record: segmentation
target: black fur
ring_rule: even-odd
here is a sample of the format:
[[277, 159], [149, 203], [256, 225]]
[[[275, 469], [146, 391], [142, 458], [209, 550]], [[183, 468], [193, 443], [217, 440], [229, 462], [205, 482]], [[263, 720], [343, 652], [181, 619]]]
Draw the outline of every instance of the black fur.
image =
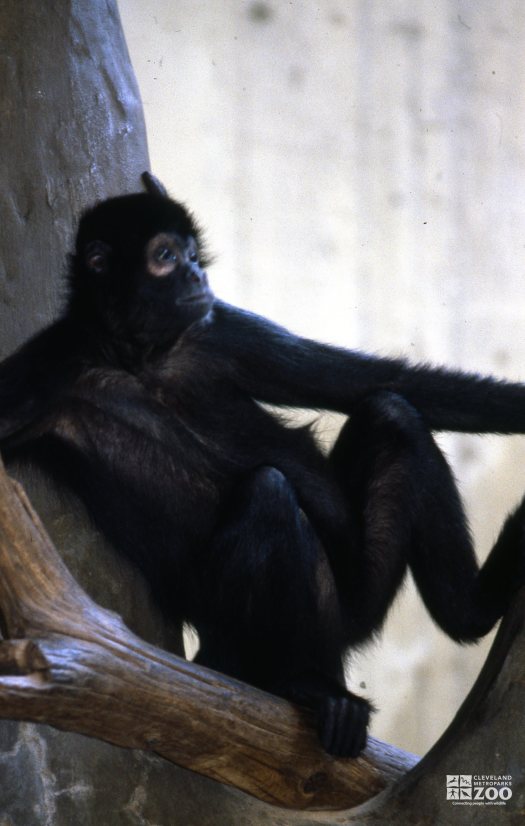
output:
[[[329, 347], [298, 337], [264, 319], [217, 301], [209, 289], [203, 261], [201, 233], [186, 208], [153, 191], [106, 201], [83, 215], [71, 264], [69, 304], [61, 317], [0, 366], [0, 444], [7, 455], [31, 455], [79, 493], [103, 533], [144, 571], [161, 606], [175, 619], [191, 622], [201, 635], [200, 662], [316, 709], [322, 745], [336, 755], [357, 755], [365, 745], [370, 705], [345, 689], [342, 658], [348, 647], [362, 642], [379, 628], [409, 565], [428, 609], [440, 626], [456, 640], [472, 640], [490, 630], [523, 580], [523, 505], [507, 523], [488, 561], [479, 572], [455, 483], [429, 430], [525, 432], [525, 386]], [[328, 458], [321, 453], [308, 429], [292, 429], [261, 406], [258, 402], [337, 410], [350, 416]]]

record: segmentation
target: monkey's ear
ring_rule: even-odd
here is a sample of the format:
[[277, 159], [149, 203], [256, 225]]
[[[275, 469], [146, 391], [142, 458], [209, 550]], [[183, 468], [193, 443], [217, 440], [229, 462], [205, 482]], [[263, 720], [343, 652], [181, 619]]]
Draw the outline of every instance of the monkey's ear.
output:
[[155, 195], [167, 198], [169, 197], [166, 189], [159, 179], [148, 171], [144, 171], [141, 176], [142, 181], [147, 193], [151, 195]]
[[97, 274], [102, 274], [108, 271], [110, 249], [109, 245], [97, 240], [88, 243], [85, 250], [84, 261], [86, 267], [89, 272]]

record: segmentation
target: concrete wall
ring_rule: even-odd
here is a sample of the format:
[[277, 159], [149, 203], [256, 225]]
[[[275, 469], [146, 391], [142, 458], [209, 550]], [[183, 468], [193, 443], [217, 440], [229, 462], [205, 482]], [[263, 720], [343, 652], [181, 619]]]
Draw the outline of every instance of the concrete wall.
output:
[[[520, 0], [419, 0], [342, 0], [291, 2], [120, 0], [119, 6], [145, 108], [153, 168], [175, 197], [188, 202], [204, 223], [217, 261], [211, 272], [214, 289], [224, 298], [269, 316], [299, 332], [330, 342], [525, 379], [525, 196], [525, 9]], [[373, 733], [417, 752], [425, 751], [447, 724], [477, 672], [485, 650], [459, 648], [436, 631], [410, 586], [395, 606], [381, 640], [355, 659], [350, 677], [357, 690], [362, 682], [379, 707]], [[520, 437], [448, 437], [443, 440], [466, 497], [480, 553], [487, 551], [506, 513], [525, 489], [525, 443]]]

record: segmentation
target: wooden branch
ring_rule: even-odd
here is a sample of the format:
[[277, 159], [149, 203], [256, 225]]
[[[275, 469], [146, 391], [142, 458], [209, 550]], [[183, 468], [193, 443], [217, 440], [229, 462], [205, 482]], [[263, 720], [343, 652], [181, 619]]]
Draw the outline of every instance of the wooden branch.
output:
[[[524, 822], [525, 777], [522, 768], [525, 764], [525, 740], [523, 733], [525, 716], [525, 588], [521, 588], [503, 619], [487, 659], [474, 685], [451, 724], [433, 747], [415, 768], [377, 797], [358, 810], [345, 813], [345, 826], [386, 826], [405, 826], [409, 824], [429, 824], [476, 823], [480, 826], [492, 826], [496, 823], [512, 825]], [[448, 774], [463, 774], [472, 775], [476, 773], [511, 778], [512, 797], [502, 807], [494, 808], [485, 800], [474, 808], [458, 809], [446, 797], [446, 779]]]
[[97, 606], [76, 583], [57, 553], [21, 487], [9, 479], [0, 464], [0, 604], [4, 640], [0, 642], [0, 717], [40, 722], [98, 738], [120, 746], [150, 750], [179, 765], [234, 786], [265, 801], [296, 809], [340, 809], [354, 806], [381, 791], [415, 764], [416, 757], [372, 740], [363, 756], [356, 760], [337, 760], [325, 754], [319, 746], [310, 713], [272, 696], [153, 647], [131, 633], [118, 616]]

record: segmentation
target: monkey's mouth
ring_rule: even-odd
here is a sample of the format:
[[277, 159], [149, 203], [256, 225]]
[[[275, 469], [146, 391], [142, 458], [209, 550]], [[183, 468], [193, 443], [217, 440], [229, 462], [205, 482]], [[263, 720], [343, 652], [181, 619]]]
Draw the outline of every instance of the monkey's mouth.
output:
[[176, 304], [177, 306], [204, 303], [209, 301], [210, 295], [209, 291], [205, 290], [197, 293], [191, 294], [182, 298], [177, 299]]

